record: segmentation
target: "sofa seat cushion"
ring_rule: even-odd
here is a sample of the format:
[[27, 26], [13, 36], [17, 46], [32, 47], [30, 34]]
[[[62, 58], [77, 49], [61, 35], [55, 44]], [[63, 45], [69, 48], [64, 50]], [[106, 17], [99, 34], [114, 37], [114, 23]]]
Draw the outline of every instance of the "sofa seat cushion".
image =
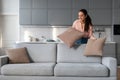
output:
[[1, 69], [1, 74], [4, 75], [8, 75], [21, 76], [23, 75], [28, 76], [26, 75], [31, 76], [29, 75], [36, 76], [40, 76], [38, 75], [43, 76], [52, 76], [54, 72], [53, 72], [55, 64], [56, 63], [30, 63], [26, 64], [10, 64], [4, 65]]
[[75, 77], [108, 77], [108, 71], [107, 67], [101, 64], [97, 63], [58, 63], [55, 67], [54, 71], [54, 75], [56, 76], [63, 77], [70, 77], [68, 76]]

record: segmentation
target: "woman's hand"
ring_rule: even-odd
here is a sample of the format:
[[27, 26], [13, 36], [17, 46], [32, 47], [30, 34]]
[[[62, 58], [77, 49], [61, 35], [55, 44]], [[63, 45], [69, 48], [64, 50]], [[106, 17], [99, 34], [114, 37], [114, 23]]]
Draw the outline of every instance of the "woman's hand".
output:
[[98, 39], [93, 36], [91, 36], [90, 39]]

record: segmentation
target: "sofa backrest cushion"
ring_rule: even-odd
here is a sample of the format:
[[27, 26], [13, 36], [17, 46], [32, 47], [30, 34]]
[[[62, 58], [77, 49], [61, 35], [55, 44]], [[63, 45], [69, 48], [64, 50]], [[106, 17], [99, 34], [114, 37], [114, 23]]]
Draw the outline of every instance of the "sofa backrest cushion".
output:
[[13, 48], [11, 49], [7, 49], [6, 52], [7, 56], [8, 54], [9, 59], [9, 63], [15, 64], [13, 63], [29, 63], [30, 62], [29, 58], [27, 54], [26, 48], [14, 48], [16, 49]]
[[18, 48], [22, 47], [26, 47], [27, 48], [28, 54], [32, 62], [56, 62], [56, 44], [50, 43], [49, 44], [45, 43], [17, 43], [16, 46]]
[[84, 52], [86, 45], [87, 44], [81, 44], [78, 48], [74, 48], [73, 46], [73, 48], [69, 48], [69, 47], [62, 43], [59, 43], [57, 46], [57, 62], [65, 63], [70, 62], [77, 62], [75, 63], [84, 62], [88, 62], [101, 63], [101, 57], [92, 57], [90, 56], [91, 57], [84, 56]]

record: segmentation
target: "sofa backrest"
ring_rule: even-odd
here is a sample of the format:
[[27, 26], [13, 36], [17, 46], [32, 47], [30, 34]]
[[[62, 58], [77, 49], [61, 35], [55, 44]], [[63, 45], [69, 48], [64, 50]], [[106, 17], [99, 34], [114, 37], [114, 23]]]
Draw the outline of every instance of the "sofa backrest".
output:
[[57, 62], [63, 63], [67, 63], [72, 62], [78, 63], [81, 62], [79, 63], [84, 62], [82, 63], [87, 62], [85, 63], [89, 62], [87, 63], [92, 62], [97, 63], [101, 63], [101, 57], [88, 57], [83, 55], [86, 44], [81, 44], [77, 49], [73, 48], [70, 48], [66, 45], [62, 43], [61, 43], [57, 45]]
[[56, 44], [50, 43], [49, 44], [43, 43], [17, 43], [16, 46], [16, 48], [25, 47], [27, 48], [28, 54], [29, 55], [31, 60], [34, 62], [56, 62], [56, 52], [57, 48], [56, 50]]

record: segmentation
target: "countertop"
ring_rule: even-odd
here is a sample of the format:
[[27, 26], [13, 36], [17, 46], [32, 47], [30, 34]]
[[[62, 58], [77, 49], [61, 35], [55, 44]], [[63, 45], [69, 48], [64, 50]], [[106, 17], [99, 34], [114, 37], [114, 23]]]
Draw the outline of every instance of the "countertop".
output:
[[[15, 42], [17, 43], [21, 43], [34, 44], [38, 44], [36, 43], [41, 44], [54, 43], [64, 43], [62, 42], [43, 42], [37, 41], [39, 42], [28, 42], [20, 41]], [[108, 41], [104, 42], [107, 44], [111, 43], [109, 44], [116, 44], [116, 42]]]

